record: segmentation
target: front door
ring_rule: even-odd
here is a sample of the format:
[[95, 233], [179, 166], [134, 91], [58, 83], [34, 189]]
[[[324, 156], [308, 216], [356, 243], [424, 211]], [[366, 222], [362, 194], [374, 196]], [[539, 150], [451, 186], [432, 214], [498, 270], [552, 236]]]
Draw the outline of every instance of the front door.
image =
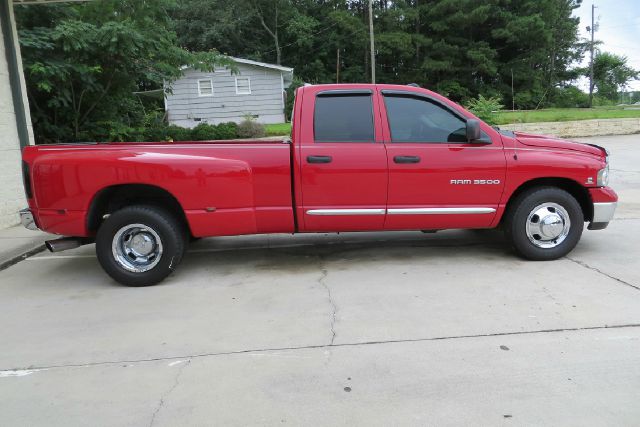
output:
[[297, 211], [302, 231], [341, 231], [382, 230], [384, 225], [388, 178], [386, 152], [379, 121], [373, 118], [380, 115], [373, 91], [360, 89], [320, 90], [310, 87], [304, 91], [302, 123], [309, 124], [301, 128], [297, 163], [300, 170], [300, 184], [302, 200]]
[[407, 92], [382, 90], [384, 102], [383, 111], [388, 120], [388, 125], [385, 130], [389, 172], [389, 184], [386, 229], [417, 229], [476, 228], [489, 227], [494, 219], [504, 185], [506, 162], [500, 135], [488, 126], [482, 125], [484, 143], [470, 143], [466, 138], [466, 118], [449, 106], [430, 96]]

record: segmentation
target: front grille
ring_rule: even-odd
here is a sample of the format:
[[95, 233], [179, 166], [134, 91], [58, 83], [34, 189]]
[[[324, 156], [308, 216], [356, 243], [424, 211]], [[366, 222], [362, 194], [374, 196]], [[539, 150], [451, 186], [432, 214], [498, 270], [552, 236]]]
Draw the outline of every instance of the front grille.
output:
[[23, 182], [26, 196], [29, 200], [33, 197], [31, 181], [30, 176], [30, 170], [28, 162], [22, 161]]

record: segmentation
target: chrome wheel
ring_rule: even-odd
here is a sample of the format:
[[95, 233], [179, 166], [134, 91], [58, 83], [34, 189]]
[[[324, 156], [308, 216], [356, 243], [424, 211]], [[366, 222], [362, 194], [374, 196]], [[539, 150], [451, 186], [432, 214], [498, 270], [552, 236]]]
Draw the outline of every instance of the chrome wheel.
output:
[[113, 256], [117, 263], [123, 268], [131, 272], [140, 273], [150, 270], [156, 266], [160, 260], [163, 252], [162, 242], [159, 236], [154, 230], [147, 226], [142, 224], [129, 224], [119, 229], [112, 239], [112, 250]]
[[563, 207], [556, 203], [547, 202], [536, 206], [529, 214], [526, 221], [526, 233], [530, 242], [537, 247], [545, 249], [555, 248], [565, 240], [569, 233], [571, 226], [571, 221], [568, 213]]

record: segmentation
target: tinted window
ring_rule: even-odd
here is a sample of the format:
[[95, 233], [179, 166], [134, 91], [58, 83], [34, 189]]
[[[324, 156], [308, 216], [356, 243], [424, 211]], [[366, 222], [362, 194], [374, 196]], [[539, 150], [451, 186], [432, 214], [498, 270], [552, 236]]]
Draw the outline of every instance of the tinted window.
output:
[[458, 142], [467, 142], [465, 121], [446, 109], [428, 100], [419, 98], [396, 96], [385, 96], [385, 102], [391, 134], [392, 142], [433, 142], [437, 143]]
[[372, 99], [370, 95], [342, 95], [340, 96], [317, 96], [315, 105], [314, 122], [314, 129], [315, 141], [320, 142], [374, 142], [374, 130], [372, 108]]

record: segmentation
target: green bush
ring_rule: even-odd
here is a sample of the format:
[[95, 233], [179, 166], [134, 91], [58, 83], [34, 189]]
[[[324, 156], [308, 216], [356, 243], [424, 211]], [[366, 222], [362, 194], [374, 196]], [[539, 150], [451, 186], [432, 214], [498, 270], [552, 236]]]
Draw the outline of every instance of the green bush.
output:
[[304, 81], [297, 76], [295, 74], [290, 85], [286, 90], [285, 111], [286, 120], [291, 121], [293, 106], [295, 98], [295, 92], [298, 87], [304, 86]]
[[163, 122], [151, 122], [146, 125], [143, 132], [142, 139], [149, 142], [160, 141], [165, 141], [169, 138], [167, 132], [168, 128], [167, 124]]
[[496, 124], [497, 114], [504, 106], [500, 104], [500, 99], [497, 97], [492, 97], [486, 98], [481, 94], [477, 97], [467, 102], [466, 107], [469, 110], [482, 120], [489, 124]]
[[188, 141], [192, 140], [192, 129], [185, 128], [175, 125], [171, 125], [167, 127], [167, 134], [169, 138], [173, 141]]
[[568, 86], [556, 89], [551, 100], [554, 107], [563, 108], [580, 108], [588, 106], [588, 94], [583, 92], [575, 86]]
[[[162, 122], [152, 122], [147, 124], [145, 128], [132, 138], [127, 139], [127, 135], [113, 135], [111, 140], [122, 140], [155, 142], [168, 141], [196, 141], [238, 139], [238, 124], [232, 122], [222, 123], [218, 125], [214, 125], [206, 123], [201, 123], [192, 129], [182, 127], [175, 125], [168, 125]], [[129, 133], [134, 132], [136, 130], [130, 129]], [[124, 128], [121, 132], [127, 131]]]
[[144, 129], [129, 126], [123, 121], [97, 121], [87, 125], [84, 131], [79, 132], [78, 137], [78, 141], [99, 141], [122, 142], [130, 142], [142, 140], [144, 137], [143, 135]]
[[613, 106], [617, 104], [617, 101], [609, 99], [600, 95], [595, 94], [593, 98], [593, 106]]
[[241, 138], [255, 138], [264, 137], [266, 134], [265, 126], [257, 122], [254, 118], [249, 115], [247, 115], [243, 121], [238, 125], [238, 136]]
[[234, 139], [238, 138], [238, 124], [234, 122], [228, 122], [224, 123], [217, 124], [217, 129], [216, 134], [217, 138], [215, 139], [224, 140]]
[[194, 127], [191, 131], [191, 139], [195, 141], [213, 140], [217, 139], [217, 130], [216, 126], [206, 123], [201, 123]]

